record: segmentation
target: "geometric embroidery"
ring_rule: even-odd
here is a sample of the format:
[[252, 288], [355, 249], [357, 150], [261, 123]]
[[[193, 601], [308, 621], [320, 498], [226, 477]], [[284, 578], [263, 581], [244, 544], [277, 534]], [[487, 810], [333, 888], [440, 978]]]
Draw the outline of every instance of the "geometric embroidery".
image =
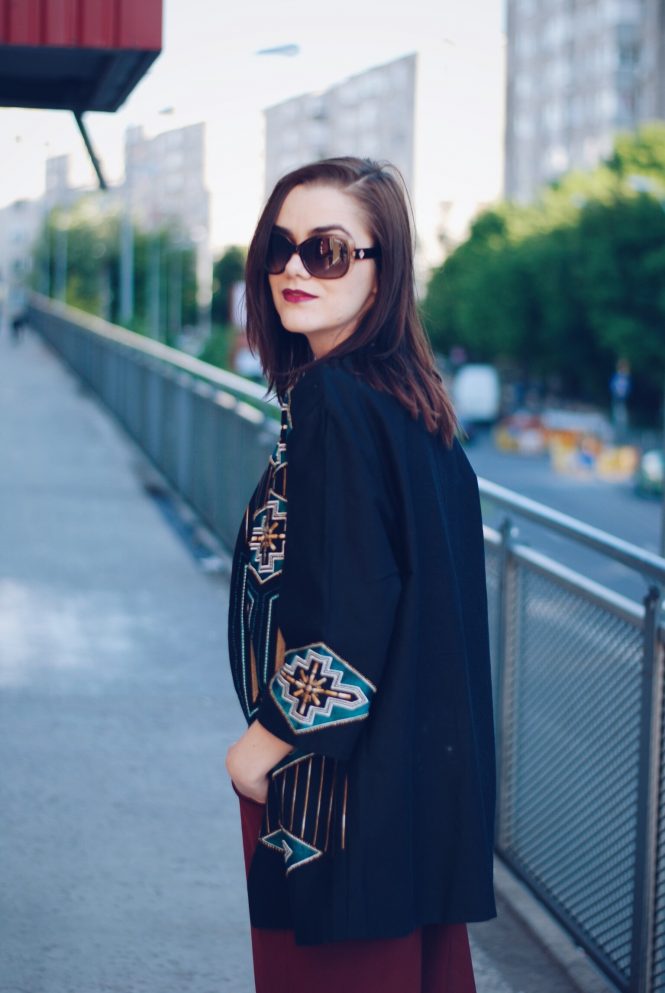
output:
[[261, 476], [245, 510], [235, 546], [231, 582], [229, 616], [229, 652], [233, 681], [246, 719], [249, 723], [256, 714], [260, 700], [267, 691], [269, 680], [283, 660], [283, 639], [277, 630], [277, 612], [274, 608], [279, 597], [279, 582], [284, 565], [287, 522], [286, 480], [287, 468], [287, 436], [291, 428], [290, 397], [288, 392], [284, 401], [280, 400], [281, 424], [279, 439], [269, 463]]
[[287, 875], [291, 870], [314, 860], [323, 854], [320, 850], [297, 837], [285, 828], [281, 827], [260, 839], [267, 846], [283, 852]]
[[270, 459], [271, 464], [276, 471], [286, 465], [286, 453], [287, 447], [285, 438], [280, 436], [280, 437], [276, 444]]
[[281, 572], [284, 557], [286, 533], [287, 504], [284, 498], [271, 491], [265, 505], [253, 515], [252, 532], [248, 542], [250, 554], [249, 563], [252, 570], [261, 583]]
[[288, 395], [285, 402], [280, 401], [281, 413], [281, 425], [279, 438], [271, 456], [270, 461], [275, 471], [275, 473], [286, 465], [287, 442], [287, 438], [292, 426], [290, 411], [290, 398]]
[[316, 643], [305, 647], [288, 651], [283, 664], [270, 682], [270, 692], [293, 731], [298, 734], [312, 731], [322, 726], [330, 726], [365, 719], [377, 687], [323, 643]]

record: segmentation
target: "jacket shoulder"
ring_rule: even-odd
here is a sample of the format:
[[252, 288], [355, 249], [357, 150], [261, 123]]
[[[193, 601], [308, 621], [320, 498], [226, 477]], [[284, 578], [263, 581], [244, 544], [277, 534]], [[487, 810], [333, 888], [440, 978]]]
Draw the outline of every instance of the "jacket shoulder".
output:
[[328, 362], [324, 360], [316, 363], [306, 370], [292, 389], [291, 396], [291, 409], [294, 419], [317, 408], [323, 410], [335, 419], [363, 411], [367, 412], [381, 397], [388, 398], [388, 394], [381, 394], [367, 383], [347, 365], [338, 360]]

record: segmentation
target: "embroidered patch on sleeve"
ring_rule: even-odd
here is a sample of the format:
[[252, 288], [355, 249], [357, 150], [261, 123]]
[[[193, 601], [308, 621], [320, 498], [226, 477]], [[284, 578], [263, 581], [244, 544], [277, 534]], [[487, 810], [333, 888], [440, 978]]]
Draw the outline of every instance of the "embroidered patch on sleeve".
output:
[[270, 684], [271, 694], [294, 732], [298, 733], [312, 731], [324, 726], [330, 726], [363, 719], [368, 715], [371, 700], [377, 689], [373, 684], [322, 642], [286, 652], [284, 663], [274, 676]]

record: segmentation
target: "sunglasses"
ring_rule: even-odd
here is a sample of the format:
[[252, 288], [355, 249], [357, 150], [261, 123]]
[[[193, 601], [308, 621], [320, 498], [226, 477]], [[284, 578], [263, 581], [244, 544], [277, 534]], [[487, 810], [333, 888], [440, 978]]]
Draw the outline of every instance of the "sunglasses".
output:
[[282, 273], [294, 253], [299, 255], [304, 267], [312, 276], [322, 279], [334, 279], [343, 277], [348, 271], [352, 258], [360, 260], [380, 257], [380, 249], [376, 247], [356, 249], [351, 242], [337, 235], [317, 235], [309, 238], [297, 245], [282, 233], [273, 231], [270, 237], [265, 267], [268, 273], [274, 275]]

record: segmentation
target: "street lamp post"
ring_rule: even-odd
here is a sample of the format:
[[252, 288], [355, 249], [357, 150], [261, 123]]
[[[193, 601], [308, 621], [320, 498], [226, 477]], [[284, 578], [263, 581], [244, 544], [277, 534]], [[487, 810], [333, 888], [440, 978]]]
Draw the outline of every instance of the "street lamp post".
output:
[[160, 340], [160, 295], [161, 291], [160, 280], [160, 233], [156, 230], [151, 239], [149, 254], [149, 321], [150, 333], [153, 338]]
[[120, 301], [119, 312], [120, 322], [125, 325], [131, 324], [134, 313], [134, 232], [132, 220], [127, 207], [122, 214], [120, 233]]
[[178, 347], [182, 330], [183, 294], [183, 270], [184, 254], [187, 244], [182, 235], [178, 235], [172, 247], [169, 266], [170, 272], [168, 310], [169, 308], [168, 325], [171, 339], [171, 343]]
[[62, 302], [66, 302], [66, 298], [68, 254], [68, 225], [66, 219], [60, 217], [56, 224], [55, 253], [55, 271], [54, 275], [55, 289], [55, 297]]
[[44, 235], [45, 257], [43, 273], [43, 292], [46, 297], [50, 297], [52, 288], [51, 277], [51, 238], [52, 234], [51, 229], [51, 210], [49, 209], [46, 214], [44, 229]]

